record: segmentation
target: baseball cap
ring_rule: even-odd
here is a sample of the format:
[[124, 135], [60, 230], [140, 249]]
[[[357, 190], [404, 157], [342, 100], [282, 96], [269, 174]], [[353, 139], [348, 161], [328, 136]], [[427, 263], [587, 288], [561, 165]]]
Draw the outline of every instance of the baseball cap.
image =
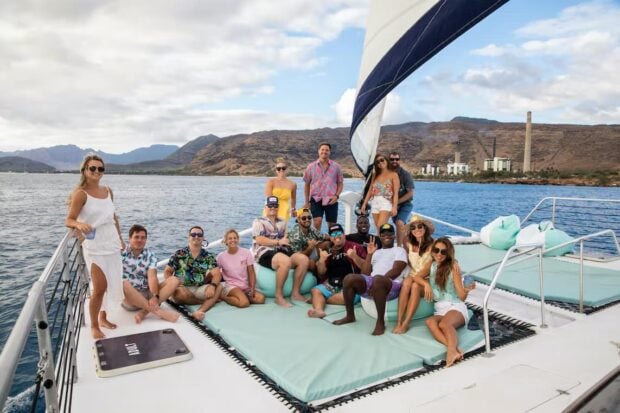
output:
[[330, 225], [328, 229], [328, 233], [331, 234], [338, 231], [344, 233], [343, 227], [340, 224], [336, 223], [331, 225]]
[[279, 201], [277, 197], [273, 196], [268, 196], [265, 201], [265, 205], [278, 205], [279, 203]]
[[394, 229], [393, 225], [392, 225], [388, 223], [384, 224], [380, 227], [379, 234], [381, 234], [385, 232], [389, 232], [394, 233]]

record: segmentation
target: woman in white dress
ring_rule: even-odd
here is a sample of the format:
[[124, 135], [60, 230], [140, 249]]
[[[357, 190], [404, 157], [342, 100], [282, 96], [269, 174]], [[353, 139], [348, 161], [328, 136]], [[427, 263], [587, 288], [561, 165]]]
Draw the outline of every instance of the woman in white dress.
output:
[[86, 265], [92, 281], [92, 288], [89, 309], [91, 324], [91, 332], [94, 339], [105, 338], [101, 327], [113, 329], [117, 326], [107, 319], [107, 312], [119, 305], [122, 299], [122, 264], [120, 252], [125, 246], [121, 236], [119, 222], [114, 210], [112, 190], [105, 186], [100, 186], [100, 181], [105, 171], [104, 161], [98, 156], [90, 153], [84, 159], [80, 168], [81, 177], [79, 183], [69, 198], [69, 210], [65, 223], [67, 227], [75, 229], [78, 235], [83, 240], [82, 245]]

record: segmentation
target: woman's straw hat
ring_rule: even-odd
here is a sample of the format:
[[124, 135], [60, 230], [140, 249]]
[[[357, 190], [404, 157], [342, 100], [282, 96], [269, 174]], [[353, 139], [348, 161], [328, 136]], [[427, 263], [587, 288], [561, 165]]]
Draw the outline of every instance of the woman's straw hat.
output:
[[433, 234], [435, 229], [434, 225], [431, 221], [421, 217], [421, 216], [417, 215], [413, 215], [407, 224], [409, 226], [414, 223], [421, 223], [425, 225], [427, 229], [427, 232], [431, 235]]

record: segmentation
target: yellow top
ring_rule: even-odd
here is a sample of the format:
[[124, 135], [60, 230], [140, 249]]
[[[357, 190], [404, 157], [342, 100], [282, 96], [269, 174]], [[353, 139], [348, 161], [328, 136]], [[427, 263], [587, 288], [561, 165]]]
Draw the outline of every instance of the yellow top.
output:
[[290, 207], [291, 191], [289, 188], [277, 187], [273, 187], [272, 191], [272, 195], [277, 197], [279, 201], [278, 217], [284, 220], [288, 223], [290, 216]]

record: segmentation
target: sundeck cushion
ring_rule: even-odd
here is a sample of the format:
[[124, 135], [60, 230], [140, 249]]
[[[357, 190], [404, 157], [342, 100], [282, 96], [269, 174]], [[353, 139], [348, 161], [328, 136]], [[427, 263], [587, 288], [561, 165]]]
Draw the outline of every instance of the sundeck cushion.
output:
[[[569, 262], [546, 256], [543, 261], [545, 299], [575, 304], [579, 304], [579, 264], [575, 262]], [[616, 271], [593, 266], [584, 265], [584, 304], [589, 306], [598, 307], [620, 299], [620, 274]], [[538, 257], [532, 257], [522, 262], [507, 266], [498, 280], [497, 287], [536, 299], [540, 299], [540, 288], [538, 262]], [[456, 245], [456, 255], [463, 272], [469, 272], [489, 264], [500, 263], [506, 252], [491, 249], [483, 245]], [[475, 272], [474, 278], [487, 284], [491, 281], [498, 265]]]
[[[434, 313], [434, 307], [433, 302], [429, 302], [421, 298], [420, 302], [416, 311], [413, 316], [414, 319], [426, 318]], [[385, 320], [391, 322], [396, 321], [398, 310], [398, 298], [386, 302]], [[363, 310], [371, 317], [375, 319], [377, 318], [377, 312], [375, 303], [373, 299], [362, 297], [361, 302]]]
[[[255, 265], [258, 289], [267, 297], [275, 297], [276, 278], [274, 270], [259, 265]], [[301, 294], [307, 294], [317, 283], [316, 277], [311, 272], [307, 272], [301, 286]], [[285, 297], [291, 296], [294, 274], [294, 270], [291, 269], [283, 288], [283, 293]]]
[[[358, 306], [355, 311], [357, 322], [341, 326], [333, 326], [330, 320], [344, 316], [344, 306], [331, 306], [335, 311], [324, 319], [309, 318], [306, 313], [309, 305], [301, 303], [287, 309], [277, 306], [270, 298], [265, 305], [254, 305], [244, 309], [237, 309], [220, 302], [206, 314], [204, 322], [210, 329], [219, 332], [226, 342], [255, 364], [259, 369], [292, 395], [303, 401], [309, 401], [332, 397], [365, 387], [392, 376], [421, 369], [424, 362], [433, 363], [445, 357], [445, 347], [434, 340], [426, 330], [423, 320], [413, 321], [410, 333], [398, 337], [387, 331], [383, 336], [375, 337], [370, 334], [376, 321], [368, 316]], [[470, 332], [463, 328], [458, 331], [464, 350], [470, 347], [470, 343], [480, 341], [482, 335], [481, 331]]]

